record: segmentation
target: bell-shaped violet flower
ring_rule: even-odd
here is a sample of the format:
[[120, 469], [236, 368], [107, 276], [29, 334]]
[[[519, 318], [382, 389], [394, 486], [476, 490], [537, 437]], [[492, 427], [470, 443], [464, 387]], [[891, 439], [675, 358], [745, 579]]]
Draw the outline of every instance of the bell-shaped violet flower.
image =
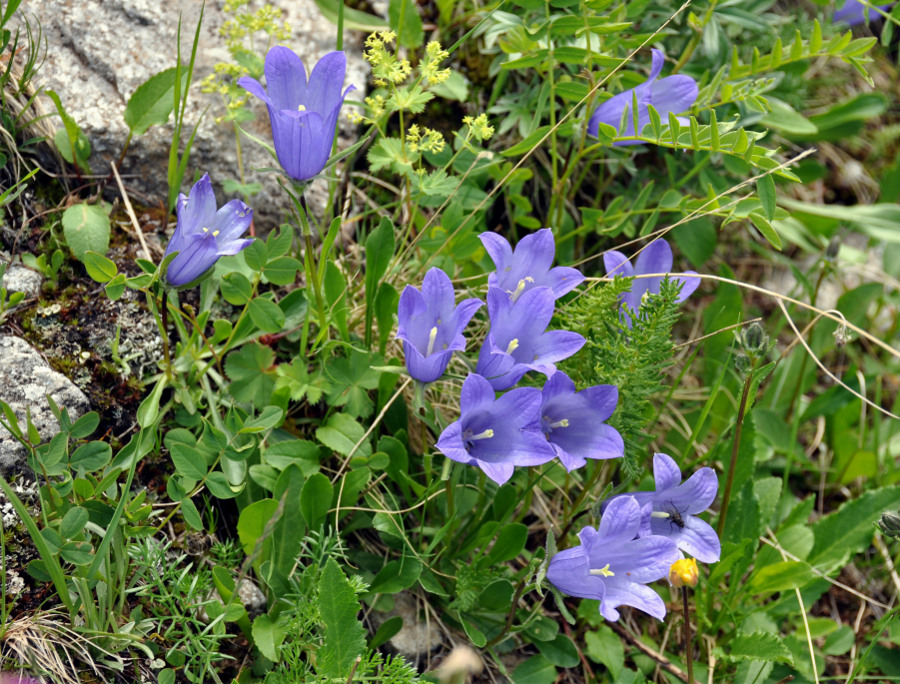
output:
[[597, 385], [576, 392], [574, 383], [563, 371], [558, 371], [548, 378], [542, 390], [541, 425], [543, 432], [568, 472], [586, 465], [586, 459], [605, 459], [622, 457], [624, 453], [624, 442], [619, 432], [604, 422], [613, 414], [618, 398], [618, 388], [612, 385]]
[[615, 621], [619, 618], [618, 606], [627, 605], [637, 608], [659, 619], [665, 616], [665, 604], [658, 594], [645, 584], [667, 576], [671, 565], [682, 557], [674, 542], [666, 537], [656, 536], [636, 537], [641, 525], [642, 512], [639, 503], [626, 495], [612, 500], [602, 515], [599, 528], [585, 527], [579, 534], [581, 545], [558, 553], [551, 559], [547, 573], [548, 580], [566, 595], [600, 600], [600, 612], [606, 620]]
[[188, 197], [181, 193], [176, 204], [177, 222], [175, 231], [165, 251], [165, 256], [178, 252], [177, 256], [170, 262], [165, 277], [169, 285], [180, 287], [192, 283], [213, 266], [220, 256], [236, 254], [252, 243], [253, 239], [240, 239], [241, 235], [247, 230], [252, 220], [252, 210], [240, 200], [232, 200], [217, 209], [215, 196], [208, 174], [204, 174], [191, 189]]
[[[673, 264], [673, 256], [671, 248], [664, 239], [657, 239], [644, 248], [638, 256], [634, 267], [625, 255], [617, 251], [609, 251], [604, 254], [604, 262], [607, 277], [621, 276], [626, 277], [641, 276], [649, 274], [663, 274], [671, 272]], [[661, 284], [665, 276], [659, 276], [636, 279], [632, 282], [631, 291], [621, 295], [622, 312], [628, 327], [632, 327], [631, 314], [637, 314], [645, 295], [659, 294]], [[671, 279], [683, 283], [676, 302], [682, 302], [699, 287], [700, 278], [677, 276]], [[693, 270], [685, 273], [695, 273]]]
[[666, 454], [656, 453], [653, 460], [653, 467], [656, 490], [652, 492], [640, 492], [615, 497], [605, 504], [609, 508], [618, 498], [631, 497], [651, 512], [644, 517], [641, 534], [661, 535], [674, 541], [679, 549], [705, 563], [719, 561], [721, 550], [720, 540], [711, 526], [697, 516], [712, 504], [717, 494], [718, 482], [715, 472], [709, 467], [700, 468], [685, 482], [681, 483], [681, 472], [674, 460]]
[[[658, 79], [664, 64], [664, 53], [657, 49], [652, 49], [652, 65], [649, 77], [643, 84], [618, 94], [600, 104], [589, 119], [587, 132], [597, 137], [600, 123], [607, 124], [618, 130], [624, 114], [625, 128], [620, 134], [625, 137], [633, 137], [640, 134], [646, 124], [650, 124], [649, 105], [653, 106], [659, 114], [663, 123], [667, 122], [669, 113], [679, 114], [691, 107], [698, 97], [698, 85], [694, 79], [685, 75], [674, 75]], [[632, 108], [635, 98], [637, 102], [637, 131], [635, 128]], [[613, 143], [617, 145], [641, 144], [641, 141], [625, 141]]]
[[540, 465], [553, 459], [557, 454], [541, 432], [540, 421], [541, 396], [538, 388], [518, 388], [504, 394], [496, 400], [494, 390], [485, 378], [471, 373], [464, 382], [460, 398], [460, 418], [445, 428], [435, 445], [443, 454], [454, 461], [479, 466], [496, 484], [504, 484], [512, 475], [515, 467]]
[[480, 351], [475, 372], [487, 379], [496, 391], [508, 389], [517, 383], [527, 371], [534, 370], [549, 376], [556, 372], [555, 362], [565, 359], [577, 352], [585, 344], [585, 338], [580, 334], [569, 331], [546, 331], [553, 314], [555, 297], [550, 287], [538, 287], [524, 291], [514, 304], [510, 295], [498, 288], [489, 288], [487, 300], [491, 329]]
[[347, 93], [355, 89], [352, 85], [341, 93], [346, 71], [346, 55], [340, 51], [328, 53], [315, 65], [307, 81], [306, 71], [300, 57], [287, 47], [275, 46], [266, 55], [264, 70], [268, 92], [258, 81], [249, 77], [239, 79], [238, 84], [266, 103], [269, 112], [275, 150], [280, 164], [289, 177], [299, 182], [311, 179], [322, 171], [331, 153], [339, 112]]
[[[833, 22], [838, 24], [842, 22], [849, 26], [854, 26], [881, 18], [881, 15], [874, 8], [876, 7], [883, 11], [889, 10], [893, 5], [893, 3], [882, 5], [873, 5], [861, 2], [857, 0], [847, 0], [841, 7], [836, 10], [833, 16]], [[868, 21], [866, 15], [866, 10], [868, 7]]]
[[484, 304], [481, 300], [474, 298], [464, 300], [457, 306], [455, 302], [455, 295], [450, 278], [440, 268], [432, 268], [425, 275], [421, 292], [411, 285], [407, 285], [400, 297], [398, 314], [399, 324], [397, 338], [403, 341], [407, 368], [412, 378], [429, 384], [442, 376], [454, 351], [465, 349], [466, 342], [462, 332], [474, 314]]
[[485, 232], [479, 236], [486, 250], [495, 264], [496, 272], [489, 274], [488, 284], [509, 293], [514, 303], [525, 290], [539, 287], [548, 287], [553, 291], [554, 298], [558, 298], [570, 291], [584, 280], [583, 274], [573, 267], [552, 267], [555, 254], [555, 242], [550, 228], [545, 228], [528, 235], [521, 239], [514, 250], [505, 238], [495, 233]]

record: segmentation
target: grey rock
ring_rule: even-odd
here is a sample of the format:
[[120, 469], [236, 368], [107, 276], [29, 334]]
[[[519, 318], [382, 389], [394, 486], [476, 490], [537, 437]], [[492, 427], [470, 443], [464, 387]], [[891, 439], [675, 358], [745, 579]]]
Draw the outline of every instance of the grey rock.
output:
[[12, 264], [8, 268], [3, 278], [2, 285], [10, 292], [24, 292], [27, 298], [35, 298], [40, 295], [43, 276], [39, 273], [21, 265], [17, 264]]
[[[34, 0], [22, 6], [39, 20], [48, 45], [47, 58], [36, 79], [39, 84], [58, 93], [68, 113], [76, 120], [92, 144], [91, 166], [95, 173], [107, 174], [122, 150], [129, 132], [123, 118], [126, 103], [137, 87], [159, 71], [175, 66], [179, 11], [182, 17], [181, 54], [184, 61], [188, 60], [201, 5], [198, 0], [163, 2], [156, 0]], [[194, 174], [208, 172], [218, 190], [227, 179], [240, 180], [232, 124], [215, 122], [226, 111], [219, 95], [201, 93], [197, 83], [213, 70], [215, 63], [232, 61], [219, 30], [227, 19], [222, 0], [206, 2], [195, 68], [195, 80], [185, 118], [184, 141], [205, 108], [210, 107], [199, 125], [182, 191], [186, 191]], [[145, 203], [153, 203], [167, 196], [166, 172], [173, 127], [171, 123], [150, 128], [147, 133], [132, 140], [121, 169], [127, 189]], [[313, 0], [273, 0], [270, 4], [280, 8], [293, 33], [285, 44], [299, 53], [309, 67], [325, 53], [335, 49], [336, 28], [320, 13]], [[257, 173], [254, 169], [276, 166], [271, 156], [257, 144], [244, 138], [242, 148], [245, 181], [262, 183], [264, 189], [252, 198], [257, 224], [263, 231], [280, 223], [289, 204], [273, 173]], [[345, 41], [348, 63], [347, 83], [364, 90], [367, 69], [348, 31]], [[251, 103], [258, 118], [243, 125], [249, 132], [263, 140], [271, 140], [267, 111], [261, 102]], [[352, 134], [353, 127], [343, 118], [341, 130]], [[48, 101], [49, 112], [56, 110]]]
[[[257, 584], [252, 580], [248, 578], [243, 578], [238, 585], [237, 595], [251, 620], [265, 612], [267, 605], [267, 599]], [[224, 604], [217, 590], [213, 589], [207, 594], [206, 602], [215, 601], [224, 606]], [[197, 618], [204, 622], [208, 623], [210, 619], [205, 607], [201, 605], [197, 610]]]
[[[12, 336], [0, 336], [0, 399], [10, 405], [24, 431], [26, 423], [26, 412], [30, 410], [31, 420], [43, 440], [47, 440], [59, 431], [59, 424], [51, 411], [46, 396], [50, 395], [60, 408], [66, 407], [73, 421], [91, 408], [84, 393], [63, 375], [51, 368], [38, 352], [22, 339]], [[23, 469], [25, 449], [6, 429], [0, 426], [0, 474], [5, 476]]]

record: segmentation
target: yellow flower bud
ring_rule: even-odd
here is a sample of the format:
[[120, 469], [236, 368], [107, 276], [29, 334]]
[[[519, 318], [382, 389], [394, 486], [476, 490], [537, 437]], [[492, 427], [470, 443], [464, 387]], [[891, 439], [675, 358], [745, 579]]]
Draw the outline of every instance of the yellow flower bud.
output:
[[675, 587], [687, 586], [694, 587], [698, 584], [698, 567], [695, 558], [686, 558], [677, 561], [671, 565], [668, 577], [670, 584]]

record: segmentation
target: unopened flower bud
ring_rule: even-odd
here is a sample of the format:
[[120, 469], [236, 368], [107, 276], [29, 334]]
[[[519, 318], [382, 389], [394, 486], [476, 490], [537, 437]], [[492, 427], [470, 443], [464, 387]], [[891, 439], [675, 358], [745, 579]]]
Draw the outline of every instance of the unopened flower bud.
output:
[[735, 356], [734, 362], [736, 370], [742, 374], [746, 374], [750, 369], [750, 362], [747, 356], [739, 354]]
[[671, 585], [676, 588], [685, 586], [696, 587], [699, 577], [696, 559], [692, 558], [685, 558], [679, 560], [672, 564], [668, 575], [668, 579]]
[[747, 354], [753, 356], [757, 356], [767, 350], [769, 339], [762, 326], [755, 322], [746, 328], [742, 329], [740, 337], [742, 346]]
[[884, 535], [894, 538], [900, 538], [900, 510], [897, 513], [889, 512], [884, 513], [879, 521], [875, 523]]

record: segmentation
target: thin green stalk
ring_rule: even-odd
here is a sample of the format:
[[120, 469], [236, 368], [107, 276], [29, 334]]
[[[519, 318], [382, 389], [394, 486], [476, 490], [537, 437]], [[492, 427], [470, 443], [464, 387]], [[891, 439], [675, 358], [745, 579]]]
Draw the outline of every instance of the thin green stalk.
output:
[[753, 372], [755, 368], [754, 362], [748, 370], [741, 397], [738, 411], [729, 469], [717, 526], [717, 535], [721, 540], [730, 501], [738, 452], [741, 438], [743, 421], [747, 403], [753, 379]]

